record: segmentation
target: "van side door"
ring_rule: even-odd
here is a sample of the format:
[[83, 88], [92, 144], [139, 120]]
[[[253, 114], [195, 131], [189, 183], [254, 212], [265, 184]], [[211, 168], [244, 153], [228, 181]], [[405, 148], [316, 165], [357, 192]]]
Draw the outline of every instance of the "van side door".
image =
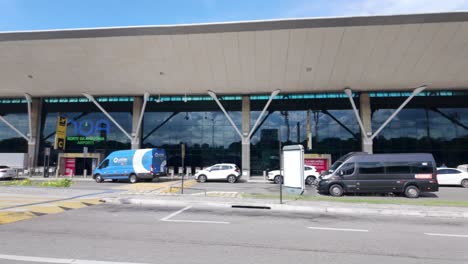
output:
[[355, 163], [351, 162], [353, 163], [346, 163], [340, 167], [338, 173], [342, 179], [346, 192], [356, 192], [357, 184], [357, 173]]
[[358, 188], [360, 192], [365, 192], [369, 193], [376, 192], [381, 192], [385, 189], [384, 176], [384, 165], [380, 162], [359, 162], [358, 164], [359, 170], [357, 184]]
[[100, 171], [103, 178], [111, 176], [111, 171], [109, 169], [109, 159], [105, 159], [99, 166], [98, 168]]

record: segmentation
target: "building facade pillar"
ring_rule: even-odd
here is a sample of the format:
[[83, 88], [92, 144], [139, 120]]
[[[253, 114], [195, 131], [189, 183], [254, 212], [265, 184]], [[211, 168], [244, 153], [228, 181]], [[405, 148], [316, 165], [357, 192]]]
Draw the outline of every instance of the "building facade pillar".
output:
[[142, 109], [143, 102], [143, 98], [141, 97], [134, 97], [133, 103], [132, 116], [132, 131], [131, 135], [133, 139], [131, 143], [131, 148], [133, 149], [137, 149], [141, 148], [141, 136], [143, 129], [144, 128], [140, 128], [140, 132], [136, 136], [136, 132], [141, 113]]
[[242, 131], [243, 139], [241, 139], [242, 145], [241, 156], [242, 162], [241, 166], [242, 168], [242, 176], [249, 180], [250, 178], [250, 141], [247, 137], [250, 131], [250, 97], [245, 94], [242, 98]]
[[362, 122], [367, 135], [362, 134], [361, 132], [361, 141], [362, 151], [371, 154], [373, 153], [373, 144], [372, 139], [370, 139], [371, 134], [372, 136], [372, 114], [371, 109], [370, 98], [368, 93], [361, 93], [360, 96], [360, 104], [359, 111]]
[[39, 154], [40, 137], [40, 133], [41, 129], [40, 130], [42, 111], [42, 98], [32, 98], [31, 105], [31, 131], [32, 135], [27, 135], [32, 139], [28, 143], [28, 167], [33, 168], [37, 166], [37, 162]]

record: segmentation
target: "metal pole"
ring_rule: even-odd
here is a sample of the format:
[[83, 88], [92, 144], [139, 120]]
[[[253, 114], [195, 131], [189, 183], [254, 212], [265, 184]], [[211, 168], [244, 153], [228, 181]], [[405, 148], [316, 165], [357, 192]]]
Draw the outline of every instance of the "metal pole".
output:
[[239, 136], [242, 138], [244, 137], [235, 124], [217, 97], [217, 95], [212, 91], [208, 91], [207, 93], [213, 98], [220, 108], [225, 115], [228, 120]]
[[274, 98], [275, 97], [280, 93], [280, 90], [278, 89], [274, 91], [273, 91], [270, 96], [269, 99], [263, 109], [256, 121], [249, 134], [248, 133], [248, 138], [250, 139], [263, 116]]
[[393, 120], [394, 117], [401, 111], [403, 107], [407, 105], [412, 98], [427, 88], [426, 86], [422, 86], [417, 88], [416, 88], [412, 93], [388, 119], [380, 126], [378, 130], [373, 133], [371, 137], [371, 140], [373, 140], [388, 123]]
[[282, 204], [282, 184], [283, 180], [282, 179], [283, 175], [282, 170], [283, 166], [281, 146], [281, 126], [278, 131], [279, 150], [279, 152], [280, 168], [280, 172], [281, 178], [279, 186], [280, 188], [280, 204]]
[[367, 133], [364, 127], [355, 104], [352, 95], [352, 90], [349, 88], [345, 88], [347, 89], [344, 89], [345, 94], [347, 95], [351, 104], [357, 120], [359, 125], [361, 129], [361, 131], [364, 136], [364, 137], [368, 138]]
[[2, 121], [13, 130], [19, 135], [29, 142], [30, 140], [30, 138], [25, 135], [16, 128], [10, 123], [2, 116], [0, 114], [0, 121]]
[[184, 192], [184, 167], [185, 151], [185, 145], [183, 142], [181, 145], [181, 156], [182, 162], [181, 160], [182, 170], [182, 179], [181, 194], [185, 193]]
[[85, 93], [82, 94], [89, 100], [94, 103], [109, 120], [114, 123], [115, 126], [124, 133], [124, 135], [128, 137], [132, 143], [133, 141], [133, 137], [126, 132], [118, 123], [101, 105], [97, 102], [93, 96]]

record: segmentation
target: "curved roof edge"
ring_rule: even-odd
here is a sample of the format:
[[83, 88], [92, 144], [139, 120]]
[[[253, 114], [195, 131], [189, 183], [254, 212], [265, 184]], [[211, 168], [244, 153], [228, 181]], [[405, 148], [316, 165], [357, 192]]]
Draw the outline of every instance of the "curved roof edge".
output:
[[192, 34], [230, 32], [255, 31], [288, 29], [303, 28], [316, 28], [360, 26], [383, 25], [413, 24], [424, 23], [459, 22], [468, 21], [468, 12], [464, 11], [458, 12], [435, 13], [369, 16], [339, 17], [286, 19], [232, 22], [228, 22], [197, 24], [148, 26], [115, 27], [105, 28], [73, 29], [29, 31], [7, 32], [0, 32], [0, 41], [44, 40], [56, 39], [91, 38], [133, 36], [158, 35]]

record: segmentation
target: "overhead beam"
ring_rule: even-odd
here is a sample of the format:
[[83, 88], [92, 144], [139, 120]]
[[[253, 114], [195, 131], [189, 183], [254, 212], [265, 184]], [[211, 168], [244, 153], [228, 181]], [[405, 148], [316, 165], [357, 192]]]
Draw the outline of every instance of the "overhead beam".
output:
[[249, 141], [253, 134], [259, 124], [272, 101], [280, 92], [282, 90], [278, 89], [272, 92], [268, 100], [259, 116], [247, 135], [243, 135], [233, 121], [223, 106], [220, 102], [215, 92], [211, 91], [212, 90], [207, 91], [209, 95], [213, 98], [225, 115], [226, 117], [243, 141]]
[[358, 135], [356, 134], [350, 129], [346, 126], [333, 115], [327, 110], [321, 110], [321, 112], [327, 115], [331, 118], [343, 128], [349, 133], [352, 135], [354, 136], [352, 137], [358, 138]]
[[145, 136], [143, 137], [143, 141], [147, 139], [150, 136], [156, 131], [169, 121], [173, 117], [179, 113], [180, 112], [173, 112], [172, 114], [161, 123], [158, 125], [153, 129]]
[[131, 135], [121, 127], [115, 119], [98, 103], [93, 96], [86, 93], [83, 93], [83, 97], [84, 96], [98, 107], [101, 111], [110, 121], [114, 123], [118, 129], [122, 131], [125, 136], [127, 136], [133, 143], [133, 139]]
[[367, 152], [372, 153], [373, 139], [385, 128], [388, 123], [392, 121], [397, 114], [410, 102], [412, 98], [426, 89], [427, 87], [426, 85], [422, 85], [422, 86], [415, 88], [410, 95], [386, 120], [373, 134], [372, 131], [366, 131], [359, 115], [359, 111], [357, 109], [352, 96], [352, 90], [349, 88], [344, 88], [344, 92], [348, 97], [349, 99], [357, 120], [361, 129], [362, 139], [364, 143], [366, 153]]
[[0, 120], [3, 122], [13, 130], [19, 135], [25, 139], [25, 140], [29, 142], [30, 141], [29, 137], [24, 134], [15, 127], [2, 116], [0, 114]]
[[467, 126], [463, 124], [459, 121], [452, 117], [444, 113], [438, 109], [434, 107], [433, 108], [429, 108], [433, 111], [439, 114], [447, 119], [453, 123], [467, 130], [468, 130], [468, 126]]

